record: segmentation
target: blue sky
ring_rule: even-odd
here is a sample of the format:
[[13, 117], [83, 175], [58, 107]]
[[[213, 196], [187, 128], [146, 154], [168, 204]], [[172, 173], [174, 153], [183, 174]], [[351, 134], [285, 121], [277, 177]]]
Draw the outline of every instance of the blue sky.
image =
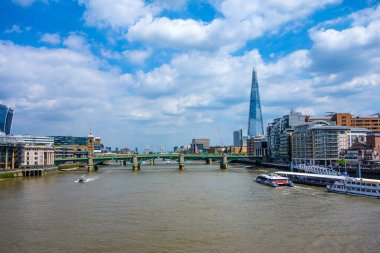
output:
[[142, 149], [147, 145], [157, 152], [161, 144], [169, 151], [173, 146], [190, 144], [192, 138], [211, 138], [211, 145], [232, 144], [232, 131], [242, 128], [247, 131], [251, 71], [254, 65], [257, 69], [265, 124], [293, 109], [314, 116], [321, 116], [330, 111], [350, 112], [356, 115], [370, 115], [380, 111], [380, 10], [379, 1], [312, 0], [308, 1], [284, 0], [255, 1], [238, 0], [29, 0], [1, 0], [0, 5], [0, 102], [15, 108], [13, 134], [87, 136], [90, 131], [100, 136], [104, 145]]

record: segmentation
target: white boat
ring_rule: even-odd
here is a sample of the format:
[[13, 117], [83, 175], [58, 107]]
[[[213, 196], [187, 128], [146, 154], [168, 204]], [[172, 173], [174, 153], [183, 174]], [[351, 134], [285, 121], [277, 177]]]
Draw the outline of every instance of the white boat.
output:
[[340, 180], [335, 181], [333, 185], [327, 185], [327, 190], [330, 192], [340, 193], [343, 194], [363, 196], [371, 197], [380, 198], [380, 180], [360, 178], [353, 178], [347, 177], [346, 179]]
[[262, 174], [257, 176], [256, 178], [256, 182], [271, 186], [276, 187], [284, 186], [288, 186], [293, 187], [294, 185], [287, 177], [283, 177], [272, 173], [270, 174]]

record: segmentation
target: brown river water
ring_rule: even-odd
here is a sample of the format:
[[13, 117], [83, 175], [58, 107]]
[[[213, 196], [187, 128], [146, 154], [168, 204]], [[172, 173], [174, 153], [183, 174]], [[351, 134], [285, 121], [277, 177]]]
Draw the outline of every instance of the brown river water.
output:
[[267, 252], [380, 252], [380, 199], [342, 195], [326, 192], [323, 187], [297, 185], [293, 188], [274, 188], [259, 184], [254, 181], [257, 175], [266, 171], [249, 170], [243, 167], [232, 167], [222, 172], [217, 165], [186, 165], [186, 171], [178, 171], [175, 166], [159, 166], [154, 167], [142, 167], [142, 171], [134, 172], [124, 167], [104, 167], [97, 172], [86, 175], [91, 181], [84, 183], [76, 183], [80, 173], [67, 172], [36, 178], [5, 179], [0, 181], [0, 253], [37, 252], [89, 252], [93, 253], [102, 252]]

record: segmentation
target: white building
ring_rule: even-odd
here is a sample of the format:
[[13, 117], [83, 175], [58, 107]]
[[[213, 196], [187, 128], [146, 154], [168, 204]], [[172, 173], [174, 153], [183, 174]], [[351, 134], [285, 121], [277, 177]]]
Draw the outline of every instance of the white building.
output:
[[24, 160], [22, 166], [50, 166], [54, 165], [54, 148], [50, 145], [41, 146], [31, 145], [25, 145], [24, 154]]
[[351, 128], [349, 132], [347, 134], [348, 147], [350, 148], [356, 141], [366, 142], [366, 137], [367, 133], [370, 133], [370, 130], [365, 128]]

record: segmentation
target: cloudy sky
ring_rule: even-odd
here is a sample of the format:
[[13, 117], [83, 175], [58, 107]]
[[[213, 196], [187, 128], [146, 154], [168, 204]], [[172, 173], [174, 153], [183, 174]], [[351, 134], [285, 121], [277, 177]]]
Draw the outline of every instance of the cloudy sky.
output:
[[101, 137], [103, 144], [114, 147], [138, 147], [140, 151], [148, 144], [152, 150], [158, 150], [161, 144], [169, 151], [173, 146], [190, 144], [192, 138], [211, 138], [211, 145], [232, 144], [232, 132], [241, 128], [247, 132], [251, 72], [254, 65], [257, 69], [265, 124], [293, 109], [314, 116], [323, 116], [329, 111], [350, 112], [356, 115], [369, 115], [380, 112], [380, 1], [360, 0], [266, 0], [0, 0], [0, 102], [15, 108], [12, 130], [14, 134], [87, 136], [90, 132]]

